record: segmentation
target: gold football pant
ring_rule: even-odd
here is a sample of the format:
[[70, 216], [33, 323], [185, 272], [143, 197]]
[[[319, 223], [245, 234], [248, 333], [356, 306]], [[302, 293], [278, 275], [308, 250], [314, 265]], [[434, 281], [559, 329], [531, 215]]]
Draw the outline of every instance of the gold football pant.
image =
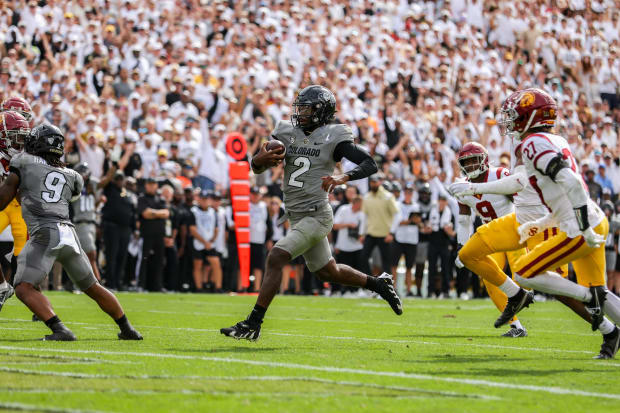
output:
[[[601, 286], [605, 285], [606, 266], [605, 257], [605, 246], [601, 245], [597, 248], [592, 248], [587, 245], [582, 235], [574, 238], [569, 237], [562, 230], [558, 234], [539, 244], [525, 255], [518, 259], [516, 264], [517, 272], [521, 277], [528, 278], [550, 271], [559, 266], [565, 265], [572, 261], [578, 284], [586, 287]], [[605, 217], [602, 222], [594, 228], [595, 232], [607, 238], [609, 230], [609, 223]]]
[[0, 211], [0, 233], [6, 229], [8, 225], [11, 225], [11, 230], [14, 241], [14, 256], [18, 256], [24, 247], [27, 240], [27, 227], [21, 213], [21, 206], [14, 198], [4, 210]]
[[[513, 213], [494, 220], [478, 228], [476, 232], [460, 250], [459, 257], [465, 266], [485, 280], [496, 286], [502, 285], [507, 277], [503, 270], [490, 256], [498, 252], [506, 252], [518, 250], [527, 247], [528, 250], [533, 250], [538, 245], [550, 239], [560, 232], [555, 228], [548, 229], [527, 240], [526, 244], [520, 244], [517, 229], [519, 225], [516, 219], [516, 215]], [[567, 266], [555, 265], [554, 270], [563, 276], [567, 276]], [[516, 266], [511, 268], [513, 272], [520, 267]]]

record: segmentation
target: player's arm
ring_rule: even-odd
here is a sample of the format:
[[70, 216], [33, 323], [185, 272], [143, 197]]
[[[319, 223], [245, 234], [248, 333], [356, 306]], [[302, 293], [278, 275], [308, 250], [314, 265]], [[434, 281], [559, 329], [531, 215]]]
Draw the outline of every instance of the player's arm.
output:
[[457, 229], [456, 233], [457, 237], [457, 244], [464, 245], [468, 241], [471, 236], [471, 211], [470, 207], [464, 204], [459, 203], [459, 215], [457, 221]]
[[486, 194], [512, 195], [519, 192], [525, 188], [527, 181], [527, 177], [524, 165], [520, 165], [514, 168], [513, 174], [502, 174], [500, 179], [490, 182], [479, 183], [465, 182], [456, 182], [450, 185], [449, 190], [455, 197], [460, 197], [469, 195]]
[[337, 186], [353, 180], [358, 180], [368, 177], [377, 172], [378, 169], [376, 163], [367, 151], [352, 142], [347, 140], [339, 143], [335, 146], [333, 157], [334, 161], [340, 162], [344, 157], [358, 165], [355, 168], [341, 175], [325, 176], [321, 178], [323, 180], [322, 187], [325, 191], [330, 192]]
[[15, 169], [11, 168], [11, 171], [8, 176], [0, 185], [0, 210], [4, 210], [15, 197], [17, 193], [19, 186], [20, 182], [19, 171]]

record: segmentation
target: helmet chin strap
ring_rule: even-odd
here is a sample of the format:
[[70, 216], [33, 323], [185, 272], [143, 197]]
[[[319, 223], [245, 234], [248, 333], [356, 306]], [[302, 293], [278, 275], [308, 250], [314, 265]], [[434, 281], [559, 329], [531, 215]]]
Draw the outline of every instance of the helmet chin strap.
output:
[[537, 110], [535, 108], [532, 113], [527, 123], [522, 132], [519, 133], [519, 138], [522, 138], [523, 136], [528, 130], [530, 126], [531, 125], [535, 115], [536, 115]]

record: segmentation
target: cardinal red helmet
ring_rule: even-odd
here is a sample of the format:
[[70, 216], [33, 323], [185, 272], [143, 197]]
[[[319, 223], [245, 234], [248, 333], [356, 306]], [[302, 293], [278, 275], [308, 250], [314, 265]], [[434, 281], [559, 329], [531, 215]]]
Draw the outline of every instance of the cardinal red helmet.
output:
[[12, 111], [16, 112], [20, 114], [24, 117], [26, 121], [30, 123], [33, 119], [33, 115], [32, 110], [30, 106], [26, 100], [20, 97], [12, 97], [3, 101], [0, 107], [0, 112], [8, 111]]
[[21, 114], [13, 111], [5, 111], [0, 113], [0, 149], [5, 151], [12, 156], [22, 151], [26, 137], [30, 134], [30, 128], [29, 124]]
[[533, 128], [549, 126], [554, 126], [557, 114], [557, 105], [555, 100], [547, 93], [540, 89], [534, 88], [530, 88], [514, 92], [508, 97], [502, 105], [498, 120], [498, 125], [502, 135], [509, 135], [521, 139], [527, 131]]
[[[475, 142], [469, 142], [464, 145], [459, 152], [458, 157], [458, 163], [461, 170], [468, 178], [476, 178], [485, 172], [489, 169], [488, 152], [484, 146]], [[472, 159], [477, 162], [465, 162]]]

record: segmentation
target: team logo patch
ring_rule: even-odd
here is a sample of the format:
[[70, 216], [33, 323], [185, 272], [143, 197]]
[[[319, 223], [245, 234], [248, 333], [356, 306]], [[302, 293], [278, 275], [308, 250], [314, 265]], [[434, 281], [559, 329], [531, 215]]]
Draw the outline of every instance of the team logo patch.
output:
[[475, 197], [479, 200], [481, 200], [482, 196], [482, 194], [474, 194], [474, 198]]
[[530, 106], [534, 104], [535, 98], [534, 94], [530, 92], [525, 92], [521, 97], [519, 101], [519, 106], [522, 107], [526, 107]]
[[290, 142], [292, 145], [295, 141], [295, 137], [294, 136], [290, 138]]
[[305, 145], [309, 144], [309, 140], [308, 138], [304, 138], [303, 142]]

